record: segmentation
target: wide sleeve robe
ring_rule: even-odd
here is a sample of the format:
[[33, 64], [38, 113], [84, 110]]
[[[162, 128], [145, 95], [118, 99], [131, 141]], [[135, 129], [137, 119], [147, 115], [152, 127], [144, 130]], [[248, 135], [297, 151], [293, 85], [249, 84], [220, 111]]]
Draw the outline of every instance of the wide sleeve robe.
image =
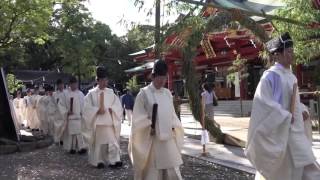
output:
[[[84, 101], [84, 107], [83, 116], [84, 122], [82, 128], [82, 134], [89, 145], [89, 147], [93, 148], [95, 137], [95, 130], [96, 126], [97, 114], [98, 111], [100, 106], [99, 101], [100, 103], [98, 93], [99, 92], [98, 88], [93, 88], [95, 89], [90, 90], [88, 94], [85, 96]], [[105, 91], [104, 89], [105, 97], [105, 111], [108, 117], [111, 117], [112, 125], [114, 129], [116, 138], [117, 138], [118, 142], [120, 142], [121, 121], [122, 117], [122, 112], [123, 110], [119, 98], [115, 95], [111, 89], [106, 89]], [[112, 111], [111, 115], [109, 112], [110, 107]]]
[[257, 87], [253, 101], [252, 112], [249, 126], [248, 137], [246, 148], [245, 152], [247, 157], [256, 169], [262, 174], [266, 177], [269, 175], [274, 173], [279, 167], [285, 155], [289, 136], [289, 131], [292, 115], [289, 111], [283, 108], [281, 104], [277, 102], [277, 98], [275, 92], [273, 88], [277, 86], [276, 84], [272, 84], [267, 77], [269, 73], [265, 73]]
[[[148, 162], [148, 158], [151, 152], [151, 149], [154, 138], [150, 135], [151, 129], [152, 104], [149, 103], [146, 96], [145, 90], [142, 89], [137, 96], [135, 102], [133, 111], [133, 115], [131, 131], [129, 142], [129, 154], [135, 171], [142, 172], [146, 167]], [[179, 152], [181, 151], [183, 143], [183, 138], [184, 134], [183, 129], [181, 123], [175, 114], [173, 104], [172, 105], [172, 120], [174, 139]]]

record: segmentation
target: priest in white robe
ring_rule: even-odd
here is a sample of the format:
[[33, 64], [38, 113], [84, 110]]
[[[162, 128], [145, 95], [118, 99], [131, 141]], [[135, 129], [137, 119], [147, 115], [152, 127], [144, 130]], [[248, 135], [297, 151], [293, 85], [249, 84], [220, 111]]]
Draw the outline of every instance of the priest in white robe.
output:
[[41, 97], [39, 94], [39, 88], [37, 87], [35, 88], [30, 100], [31, 100], [31, 107], [32, 105], [31, 114], [33, 114], [29, 118], [33, 119], [30, 121], [30, 125], [29, 125], [32, 130], [39, 130], [41, 125], [40, 123], [41, 123], [39, 119], [38, 112], [38, 104], [39, 100]]
[[69, 89], [65, 93], [65, 100], [59, 100], [58, 105], [59, 110], [63, 118], [63, 122], [62, 126], [58, 127], [58, 131], [63, 132], [63, 148], [71, 154], [75, 154], [77, 151], [80, 155], [86, 153], [86, 149], [87, 147], [82, 136], [81, 131], [83, 120], [82, 114], [83, 114], [84, 95], [78, 88], [78, 83], [76, 77], [71, 77], [69, 84]]
[[17, 91], [16, 96], [15, 100], [14, 98], [13, 101], [13, 106], [16, 114], [17, 120], [17, 124], [18, 122], [19, 126], [23, 126], [27, 123], [24, 122], [24, 100], [25, 99], [21, 98], [21, 91]]
[[311, 144], [304, 133], [304, 127], [301, 107], [297, 87], [297, 79], [289, 68], [293, 61], [293, 43], [288, 33], [283, 35], [272, 40], [267, 43], [267, 48], [277, 63], [266, 71], [261, 78], [254, 97], [251, 117], [249, 126], [248, 139], [245, 154], [257, 171], [256, 179], [277, 180], [316, 180], [320, 179], [320, 171], [312, 150]]
[[58, 107], [53, 96], [53, 87], [49, 85], [46, 88], [45, 86], [46, 95], [40, 98], [38, 104], [38, 110], [39, 118], [41, 122], [40, 130], [42, 130], [45, 135], [48, 135], [53, 136], [54, 134], [54, 122], [57, 116], [58, 111]]
[[110, 168], [117, 168], [122, 166], [122, 163], [120, 159], [120, 135], [122, 115], [123, 110], [119, 99], [113, 91], [112, 89], [107, 88], [107, 72], [105, 67], [99, 66], [97, 69], [97, 77], [96, 77], [98, 85], [89, 91], [85, 98], [84, 109], [85, 128], [83, 128], [83, 134], [89, 145], [89, 163], [94, 166], [98, 168], [104, 168], [107, 163]]
[[26, 125], [28, 129], [31, 129], [33, 118], [34, 111], [32, 103], [32, 91], [31, 89], [27, 89], [27, 94], [24, 98], [25, 106], [25, 113]]
[[48, 102], [46, 96], [45, 94], [45, 96], [41, 96], [38, 100], [37, 106], [36, 111], [37, 109], [37, 115], [40, 122], [40, 126], [39, 128], [41, 132], [45, 135], [49, 135], [49, 127], [47, 123], [47, 106]]
[[167, 83], [167, 73], [168, 69], [166, 63], [161, 60], [155, 62], [152, 74], [152, 83], [146, 87], [141, 89], [136, 99], [133, 111], [133, 115], [131, 131], [129, 142], [129, 153], [134, 169], [134, 180], [178, 180], [182, 179], [179, 167], [183, 162], [180, 150], [181, 151], [184, 135], [183, 128], [175, 112], [171, 92], [163, 86]]
[[[63, 128], [60, 127], [63, 127], [65, 121], [64, 120], [62, 115], [59, 110], [56, 112], [56, 116], [53, 124], [54, 128], [53, 139], [54, 137], [54, 142], [57, 144], [62, 144]], [[63, 81], [60, 79], [58, 79], [56, 83], [57, 87], [57, 89], [53, 94], [53, 95], [56, 105], [58, 105], [59, 101], [65, 102], [66, 100], [66, 96], [65, 92], [66, 92]]]

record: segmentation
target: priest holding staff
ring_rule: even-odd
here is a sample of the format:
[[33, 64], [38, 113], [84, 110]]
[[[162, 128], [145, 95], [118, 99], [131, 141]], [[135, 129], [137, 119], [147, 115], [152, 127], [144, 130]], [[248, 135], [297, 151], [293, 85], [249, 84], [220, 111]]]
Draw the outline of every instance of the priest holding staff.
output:
[[141, 89], [136, 99], [133, 111], [133, 116], [130, 139], [129, 140], [129, 153], [134, 169], [134, 180], [178, 180], [182, 179], [179, 167], [183, 162], [181, 156], [181, 149], [184, 135], [182, 126], [175, 112], [171, 92], [164, 87], [167, 81], [167, 76], [168, 68], [166, 64], [162, 59], [155, 62], [152, 72], [152, 83], [149, 85]]
[[83, 120], [82, 114], [83, 114], [84, 95], [78, 88], [78, 82], [76, 78], [72, 76], [69, 83], [69, 88], [64, 94], [65, 98], [58, 101], [58, 106], [59, 110], [63, 118], [63, 123], [58, 127], [58, 131], [63, 132], [63, 149], [68, 150], [71, 154], [75, 154], [78, 150], [78, 154], [82, 154], [86, 153], [86, 146], [81, 132]]

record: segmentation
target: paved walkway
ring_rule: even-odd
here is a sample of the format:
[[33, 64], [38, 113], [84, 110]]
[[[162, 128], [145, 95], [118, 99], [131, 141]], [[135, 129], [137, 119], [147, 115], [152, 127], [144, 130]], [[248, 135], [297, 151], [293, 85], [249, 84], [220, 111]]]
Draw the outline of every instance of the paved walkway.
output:
[[[201, 156], [202, 146], [200, 142], [201, 126], [199, 122], [195, 121], [189, 110], [186, 106], [182, 106], [182, 113], [181, 118], [182, 122], [185, 132], [185, 139], [184, 146], [182, 152], [183, 154], [188, 155], [202, 159], [228, 167], [233, 168], [251, 173], [255, 173], [255, 170], [247, 159], [244, 154], [244, 149], [242, 148], [231, 146], [226, 145], [218, 144], [211, 142], [207, 145], [207, 151], [211, 154], [207, 157]], [[224, 116], [218, 116], [214, 118], [220, 126], [223, 132], [238, 138], [244, 141], [246, 141], [249, 122], [249, 117], [239, 118], [230, 117]], [[315, 132], [313, 138], [314, 138], [313, 147], [314, 152], [319, 162], [320, 162], [320, 137], [319, 133]], [[122, 135], [128, 137], [131, 128], [127, 126], [127, 123], [124, 123], [122, 130]]]

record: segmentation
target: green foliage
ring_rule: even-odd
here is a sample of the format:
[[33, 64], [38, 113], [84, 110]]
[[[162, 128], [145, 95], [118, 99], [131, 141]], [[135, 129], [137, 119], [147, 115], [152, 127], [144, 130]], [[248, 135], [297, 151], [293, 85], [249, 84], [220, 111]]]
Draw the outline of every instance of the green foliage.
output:
[[232, 67], [231, 65], [228, 69], [229, 73], [227, 76], [227, 80], [234, 83], [236, 78], [235, 77], [237, 74], [237, 72], [240, 72], [240, 76], [239, 79], [242, 80], [246, 79], [249, 75], [246, 71], [246, 64], [248, 60], [240, 57], [242, 56], [239, 53], [234, 61], [233, 60]]
[[[278, 35], [285, 32], [289, 32], [292, 37], [294, 41], [294, 49], [295, 53], [296, 63], [305, 63], [317, 58], [320, 57], [320, 53], [319, 51], [320, 45], [319, 36], [320, 38], [320, 33], [319, 29], [310, 29], [304, 26], [299, 26], [281, 21], [275, 21], [274, 23], [276, 27], [279, 30]], [[287, 5], [283, 8], [278, 10], [277, 13], [278, 16], [284, 17], [297, 20], [309, 24], [312, 22], [320, 22], [320, 11], [313, 8], [311, 0], [306, 1], [298, 0], [283, 0]]]
[[[20, 0], [16, 1], [10, 0], [0, 1], [0, 22], [5, 25], [0, 27], [0, 66], [4, 66], [8, 72], [15, 69], [44, 70], [61, 71], [70, 73], [84, 79], [92, 79], [95, 75], [95, 65], [106, 65], [110, 72], [110, 78], [113, 83], [124, 83], [129, 79], [123, 71], [130, 68], [134, 65], [128, 57], [128, 52], [132, 52], [138, 50], [136, 44], [145, 34], [141, 33], [136, 36], [136, 42], [129, 43], [125, 38], [121, 38], [114, 35], [108, 25], [94, 21], [89, 11], [83, 4], [83, 0], [61, 0], [57, 1], [45, 0], [31, 0], [26, 1]], [[8, 29], [9, 25], [15, 13], [20, 15], [17, 17], [20, 24], [14, 24], [9, 34], [11, 39], [4, 42]], [[21, 23], [21, 18], [30, 23]], [[19, 16], [25, 13], [29, 16]]]
[[7, 74], [6, 81], [7, 79], [7, 86], [9, 87], [7, 87], [10, 94], [12, 94], [18, 90], [24, 87], [23, 83], [22, 82], [22, 81], [16, 79], [14, 75], [12, 74]]
[[0, 48], [8, 47], [12, 44], [21, 42], [30, 41], [38, 41], [43, 38], [48, 37], [46, 32], [53, 8], [53, 1], [49, 0], [2, 0], [0, 3]]
[[128, 43], [130, 46], [140, 50], [145, 48], [153, 44], [154, 44], [154, 26], [144, 25], [138, 25], [129, 30], [127, 34]]
[[126, 88], [131, 91], [133, 95], [135, 95], [139, 92], [140, 88], [139, 84], [138, 83], [137, 78], [138, 77], [134, 76], [126, 83]]

